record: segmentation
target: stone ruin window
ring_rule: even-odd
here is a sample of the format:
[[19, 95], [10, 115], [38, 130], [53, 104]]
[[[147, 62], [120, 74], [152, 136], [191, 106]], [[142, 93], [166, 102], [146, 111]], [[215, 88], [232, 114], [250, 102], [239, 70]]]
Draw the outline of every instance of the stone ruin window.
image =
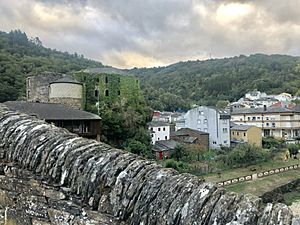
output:
[[109, 90], [106, 89], [105, 92], [105, 96], [109, 96]]
[[120, 97], [120, 90], [118, 90], [118, 94]]
[[105, 83], [108, 83], [108, 77], [105, 77]]

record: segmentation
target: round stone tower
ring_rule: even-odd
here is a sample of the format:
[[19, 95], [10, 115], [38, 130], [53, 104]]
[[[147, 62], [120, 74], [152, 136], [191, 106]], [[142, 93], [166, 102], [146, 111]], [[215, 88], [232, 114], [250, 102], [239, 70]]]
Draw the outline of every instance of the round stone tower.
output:
[[51, 82], [50, 81], [49, 90], [49, 102], [52, 103], [58, 103], [66, 105], [73, 107], [73, 108], [82, 109], [83, 101], [83, 84], [74, 80], [70, 77], [66, 76], [58, 80]]

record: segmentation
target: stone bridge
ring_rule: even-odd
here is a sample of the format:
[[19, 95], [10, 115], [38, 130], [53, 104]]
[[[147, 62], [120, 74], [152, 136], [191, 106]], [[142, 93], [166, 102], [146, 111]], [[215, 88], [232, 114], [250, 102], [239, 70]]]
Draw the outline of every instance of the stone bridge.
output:
[[269, 224], [296, 225], [300, 224], [299, 218], [295, 217], [286, 205], [280, 204], [264, 204], [258, 197], [227, 192], [190, 174], [180, 174], [174, 170], [163, 168], [155, 163], [121, 150], [115, 149], [108, 145], [91, 140], [81, 138], [65, 130], [51, 125], [21, 113], [10, 111], [0, 103], [0, 224], [13, 225], [47, 225], [52, 224], [63, 225], [74, 224], [78, 225], [87, 224], [138, 224], [145, 225], [150, 224], [167, 225], [238, 224]]

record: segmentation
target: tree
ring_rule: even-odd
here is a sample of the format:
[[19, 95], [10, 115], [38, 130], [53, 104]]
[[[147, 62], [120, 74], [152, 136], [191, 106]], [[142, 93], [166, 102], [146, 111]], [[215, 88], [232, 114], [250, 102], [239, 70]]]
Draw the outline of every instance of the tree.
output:
[[142, 155], [146, 155], [147, 153], [147, 146], [140, 142], [141, 141], [134, 140], [130, 140], [127, 147], [124, 149], [131, 152], [135, 154]]
[[182, 160], [185, 156], [186, 158], [188, 154], [187, 155], [187, 150], [185, 146], [181, 144], [180, 144], [176, 145], [176, 146], [174, 150], [174, 152], [172, 156], [178, 161]]
[[299, 153], [299, 148], [300, 150], [299, 145], [294, 144], [290, 144], [289, 146], [288, 144], [288, 149], [290, 153], [290, 157], [293, 158], [291, 157], [297, 158], [297, 154]]

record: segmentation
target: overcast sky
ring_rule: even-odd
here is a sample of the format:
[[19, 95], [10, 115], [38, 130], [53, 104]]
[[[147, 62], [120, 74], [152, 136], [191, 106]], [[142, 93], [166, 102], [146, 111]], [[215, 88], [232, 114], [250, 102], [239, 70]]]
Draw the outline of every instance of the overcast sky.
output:
[[0, 0], [0, 30], [7, 31], [14, 29], [20, 29], [26, 32], [29, 37], [39, 37], [42, 41], [44, 46], [72, 53], [76, 52], [90, 58], [100, 61], [104, 64], [122, 68], [159, 66], [187, 60], [227, 57], [243, 54], [248, 55], [254, 53], [272, 53], [300, 55], [300, 0], [171, 0]]

